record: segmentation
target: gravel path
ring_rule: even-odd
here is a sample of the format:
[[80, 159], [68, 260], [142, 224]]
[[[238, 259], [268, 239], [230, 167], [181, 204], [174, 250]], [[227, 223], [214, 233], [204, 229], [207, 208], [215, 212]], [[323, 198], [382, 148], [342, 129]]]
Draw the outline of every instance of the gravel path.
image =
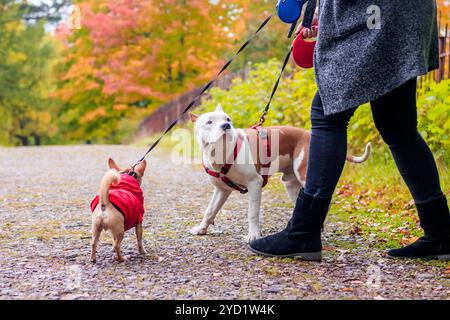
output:
[[[237, 194], [233, 195], [217, 219], [218, 226], [208, 236], [200, 237], [191, 236], [187, 231], [199, 222], [211, 193], [206, 176], [200, 167], [173, 166], [168, 156], [160, 149], [151, 158], [143, 187], [146, 198], [146, 207], [144, 243], [148, 253], [147, 257], [140, 257], [136, 249], [134, 233], [128, 232], [122, 246], [127, 259], [122, 265], [114, 262], [110, 249], [111, 241], [109, 235], [104, 234], [100, 242], [97, 265], [89, 263], [90, 215], [88, 204], [97, 190], [99, 181], [105, 170], [107, 156], [112, 155], [120, 163], [130, 163], [142, 154], [143, 149], [131, 147], [90, 146], [54, 147], [0, 149], [0, 298], [5, 299], [184, 299], [390, 299], [405, 298], [448, 299], [450, 295], [450, 279], [445, 264], [391, 260], [382, 252], [368, 247], [362, 239], [339, 236], [340, 223], [328, 223], [325, 235], [326, 245], [323, 263], [309, 263], [293, 260], [262, 259], [248, 252], [244, 239], [247, 231], [246, 216], [247, 199]], [[285, 227], [290, 210], [285, 194], [265, 190], [263, 200], [264, 232], [269, 233]], [[353, 241], [356, 248], [344, 250], [341, 244], [347, 241]]]

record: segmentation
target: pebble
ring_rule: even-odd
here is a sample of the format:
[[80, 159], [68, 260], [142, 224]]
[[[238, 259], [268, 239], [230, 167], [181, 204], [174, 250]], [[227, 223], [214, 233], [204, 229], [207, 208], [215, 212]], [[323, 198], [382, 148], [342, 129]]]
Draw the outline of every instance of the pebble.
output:
[[282, 291], [283, 291], [284, 287], [285, 286], [279, 285], [275, 285], [277, 286], [273, 286], [267, 289], [266, 290], [267, 293], [278, 293]]
[[[419, 290], [421, 299], [446, 299], [450, 294], [448, 287], [439, 278], [443, 271], [441, 267], [426, 265], [422, 263], [386, 259], [378, 250], [359, 237], [347, 236], [349, 225], [340, 221], [328, 222], [324, 238], [331, 249], [326, 253], [322, 263], [269, 259], [250, 254], [243, 239], [247, 232], [246, 199], [234, 192], [216, 219], [219, 227], [203, 238], [187, 234], [189, 229], [199, 223], [210, 199], [212, 190], [204, 173], [199, 166], [190, 167], [174, 166], [162, 147], [151, 157], [143, 187], [146, 203], [144, 244], [149, 254], [144, 258], [137, 253], [135, 236], [132, 230], [126, 233], [122, 248], [128, 259], [124, 264], [117, 264], [112, 257], [110, 235], [103, 234], [99, 245], [96, 264], [89, 263], [90, 217], [88, 206], [97, 190], [100, 179], [104, 173], [106, 161], [110, 155], [123, 165], [134, 162], [146, 148], [119, 146], [72, 146], [66, 147], [21, 148], [4, 148], [0, 150], [0, 180], [2, 196], [13, 201], [2, 202], [1, 220], [0, 299], [196, 299], [265, 299], [270, 294], [286, 299], [339, 299], [348, 297], [349, 292], [341, 292], [342, 284], [353, 287], [352, 297], [363, 299], [416, 298]], [[263, 200], [264, 221], [263, 229], [265, 235], [284, 229], [292, 209], [283, 191], [265, 189]], [[376, 264], [382, 268], [381, 288], [374, 292], [367, 289], [367, 268]], [[11, 182], [6, 171], [12, 161], [19, 171]], [[39, 160], [39, 167], [27, 160], [30, 155]], [[353, 245], [349, 251], [343, 246], [346, 242]], [[356, 239], [358, 247], [353, 248]], [[80, 268], [69, 268], [74, 265]]]
[[418, 275], [417, 273], [415, 277], [418, 279], [431, 279], [435, 277], [435, 275], [434, 274], [426, 273], [419, 273]]

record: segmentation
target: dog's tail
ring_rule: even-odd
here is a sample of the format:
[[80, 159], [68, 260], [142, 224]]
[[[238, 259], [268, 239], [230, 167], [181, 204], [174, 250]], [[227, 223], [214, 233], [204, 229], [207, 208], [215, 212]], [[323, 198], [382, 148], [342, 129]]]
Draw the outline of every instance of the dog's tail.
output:
[[113, 183], [117, 185], [120, 181], [120, 174], [115, 170], [109, 170], [104, 176], [101, 181], [100, 185], [99, 198], [99, 202], [103, 211], [110, 203], [109, 196], [109, 191], [110, 187]]
[[364, 154], [362, 156], [358, 157], [350, 155], [347, 156], [347, 161], [354, 163], [362, 163], [366, 161], [369, 157], [371, 153], [372, 149], [372, 146], [370, 142], [366, 145]]

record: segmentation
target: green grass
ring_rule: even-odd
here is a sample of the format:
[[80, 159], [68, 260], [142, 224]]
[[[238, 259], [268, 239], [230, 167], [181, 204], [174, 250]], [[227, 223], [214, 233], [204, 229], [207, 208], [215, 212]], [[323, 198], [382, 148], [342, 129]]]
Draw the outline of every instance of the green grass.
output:
[[[341, 222], [348, 226], [343, 229], [351, 234], [357, 234], [365, 238], [376, 247], [384, 249], [407, 244], [413, 241], [418, 237], [422, 235], [416, 210], [412, 198], [393, 161], [385, 157], [383, 152], [383, 156], [374, 154], [367, 163], [361, 165], [347, 164], [337, 189], [330, 215], [330, 220], [334, 222]], [[450, 182], [450, 177], [446, 164], [440, 163], [439, 168], [444, 193], [449, 194]]]
[[[422, 235], [416, 210], [410, 194], [387, 150], [382, 147], [377, 147], [367, 162], [363, 164], [353, 164], [347, 163], [342, 176], [336, 190], [330, 212], [327, 219], [328, 222], [339, 226], [334, 231], [338, 236], [347, 236], [356, 235], [364, 238], [369, 245], [381, 249], [391, 248], [410, 243]], [[439, 161], [438, 165], [441, 179], [442, 189], [446, 195], [450, 196], [450, 175], [446, 161]], [[283, 185], [274, 177], [266, 188], [278, 196], [285, 192]], [[344, 248], [351, 249], [358, 244], [352, 241], [336, 240], [334, 245]], [[288, 202], [283, 202], [287, 207], [292, 205]], [[277, 206], [283, 205], [277, 202]]]

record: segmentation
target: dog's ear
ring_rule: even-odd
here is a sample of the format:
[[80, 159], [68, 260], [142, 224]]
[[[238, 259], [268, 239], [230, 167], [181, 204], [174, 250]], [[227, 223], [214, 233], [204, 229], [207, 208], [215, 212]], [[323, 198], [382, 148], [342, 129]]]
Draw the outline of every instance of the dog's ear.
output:
[[120, 172], [121, 170], [121, 169], [112, 158], [109, 158], [108, 163], [109, 168], [112, 169], [116, 170]]
[[220, 104], [218, 104], [215, 111], [223, 111], [222, 105]]
[[199, 116], [193, 113], [189, 112], [189, 116], [191, 121], [194, 123], [198, 120]]
[[148, 161], [144, 160], [138, 164], [135, 169], [135, 170], [141, 177], [143, 176], [146, 169], [147, 163], [147, 162]]

